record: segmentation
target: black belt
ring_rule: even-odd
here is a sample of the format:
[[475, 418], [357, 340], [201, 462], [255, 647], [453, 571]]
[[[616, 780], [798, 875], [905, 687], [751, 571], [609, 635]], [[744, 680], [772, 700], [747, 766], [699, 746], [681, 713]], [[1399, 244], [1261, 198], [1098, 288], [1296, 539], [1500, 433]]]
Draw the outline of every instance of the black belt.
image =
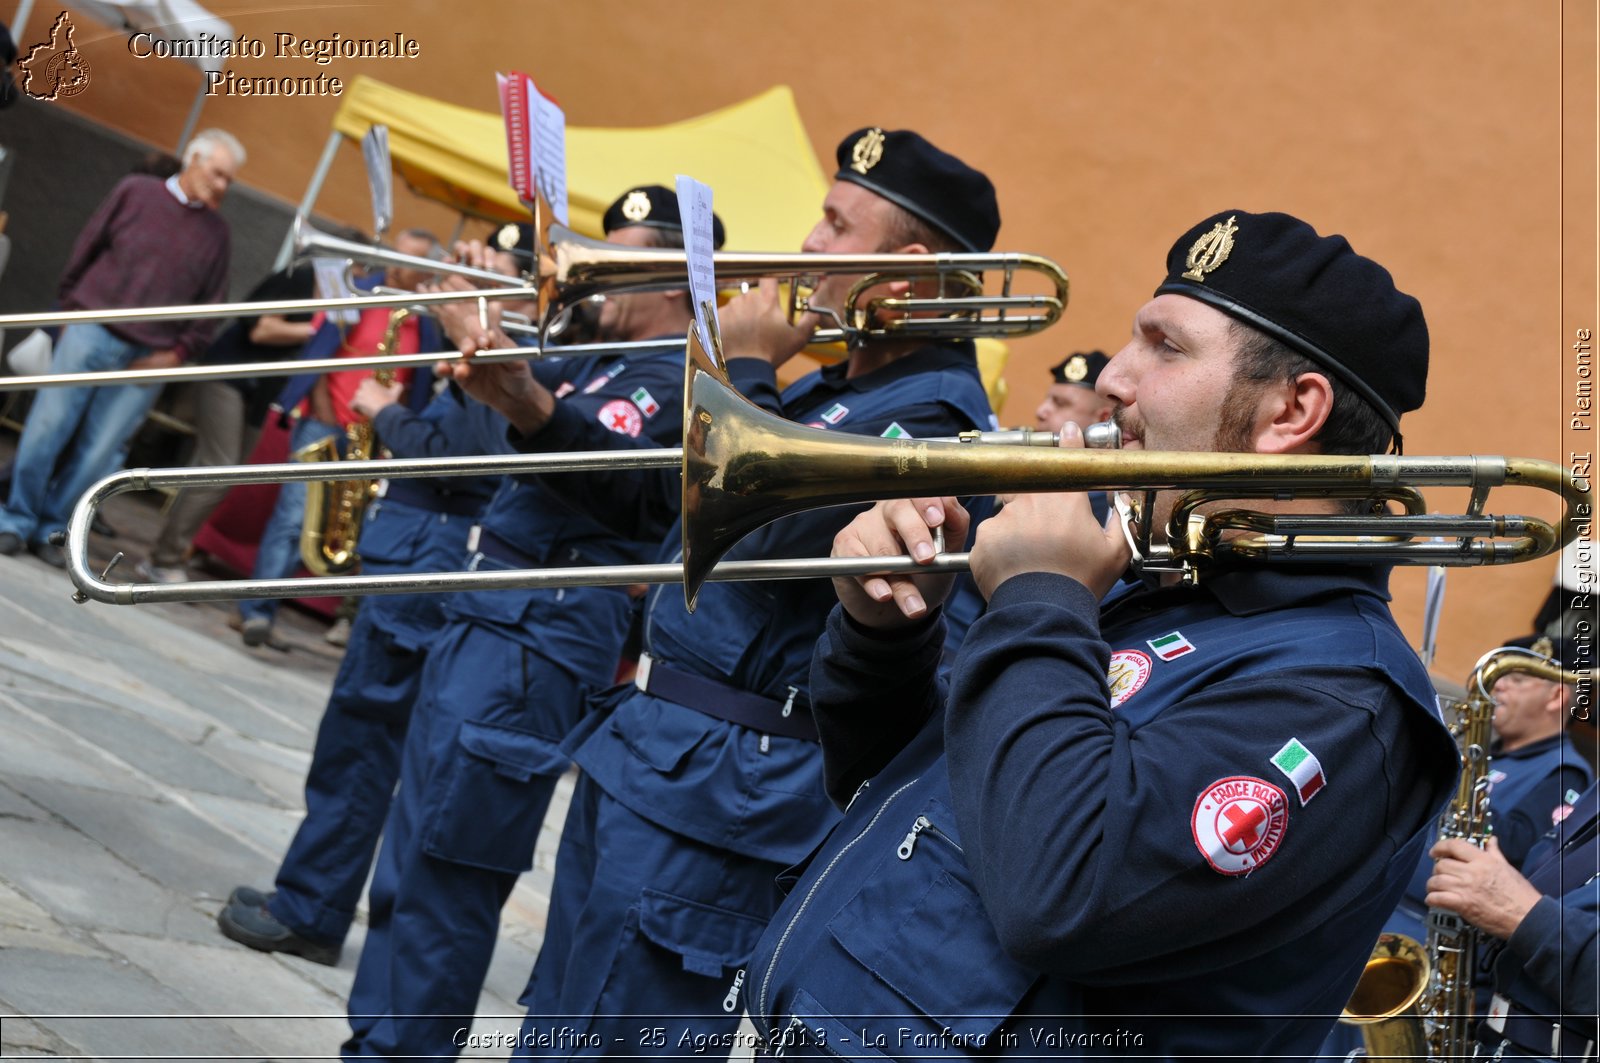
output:
[[713, 679], [673, 669], [643, 653], [640, 659], [634, 682], [637, 687], [647, 693], [713, 717], [737, 724], [762, 733], [818, 742], [819, 736], [807, 705], [799, 700], [799, 691], [791, 686], [788, 701], [781, 701], [748, 692]]
[[381, 499], [398, 502], [418, 509], [462, 517], [472, 517], [481, 513], [487, 501], [485, 496], [433, 488], [408, 479], [392, 479], [383, 481], [385, 485]]
[[1596, 1042], [1592, 1034], [1524, 1010], [1496, 993], [1490, 1014], [1479, 1027], [1478, 1038], [1491, 1059], [1508, 1055], [1508, 1049], [1520, 1055], [1551, 1059], [1564, 1063], [1587, 1063], [1596, 1059]]

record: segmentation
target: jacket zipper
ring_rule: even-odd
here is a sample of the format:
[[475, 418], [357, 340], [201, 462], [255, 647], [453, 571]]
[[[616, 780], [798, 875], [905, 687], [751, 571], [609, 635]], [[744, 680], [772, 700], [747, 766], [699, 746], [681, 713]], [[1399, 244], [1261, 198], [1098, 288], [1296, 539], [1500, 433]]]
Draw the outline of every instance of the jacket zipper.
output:
[[897, 855], [902, 861], [911, 860], [919, 836], [925, 832], [942, 839], [958, 852], [965, 853], [960, 844], [939, 828], [925, 815], [919, 815], [897, 849]]
[[863, 829], [837, 852], [807, 892], [805, 897], [787, 924], [776, 946], [761, 985], [759, 1004], [759, 1014], [764, 1018], [770, 1015], [768, 1007], [771, 980], [782, 952], [798, 920], [807, 908], [817, 891], [843, 856], [869, 833], [897, 797], [920, 780], [919, 776], [898, 787], [886, 798]]

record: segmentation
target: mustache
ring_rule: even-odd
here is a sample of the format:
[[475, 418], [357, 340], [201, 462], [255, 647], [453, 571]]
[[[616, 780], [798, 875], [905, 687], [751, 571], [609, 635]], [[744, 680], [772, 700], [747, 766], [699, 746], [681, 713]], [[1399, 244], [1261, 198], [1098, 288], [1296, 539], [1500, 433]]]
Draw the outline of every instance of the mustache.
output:
[[1114, 406], [1111, 416], [1112, 420], [1125, 437], [1130, 436], [1140, 439], [1144, 439], [1144, 425], [1141, 419], [1128, 412], [1123, 404], [1119, 403]]

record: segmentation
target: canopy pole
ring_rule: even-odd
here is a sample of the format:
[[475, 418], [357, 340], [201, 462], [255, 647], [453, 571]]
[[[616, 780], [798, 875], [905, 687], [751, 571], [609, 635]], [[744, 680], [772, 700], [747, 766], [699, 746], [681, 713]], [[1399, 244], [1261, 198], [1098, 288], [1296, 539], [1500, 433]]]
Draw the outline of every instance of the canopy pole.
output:
[[[312, 209], [333, 163], [342, 134], [334, 130], [330, 135], [307, 190], [297, 211], [297, 217], [309, 217]], [[292, 227], [286, 233], [273, 267], [276, 272], [287, 268], [292, 257]]]
[[177, 143], [177, 153], [182, 160], [182, 154], [195, 130], [206, 94], [207, 72], [202, 68], [200, 72], [201, 76], [199, 88], [192, 104], [184, 127]]
[[13, 38], [21, 49], [21, 38], [35, 0], [22, 0], [9, 28]]

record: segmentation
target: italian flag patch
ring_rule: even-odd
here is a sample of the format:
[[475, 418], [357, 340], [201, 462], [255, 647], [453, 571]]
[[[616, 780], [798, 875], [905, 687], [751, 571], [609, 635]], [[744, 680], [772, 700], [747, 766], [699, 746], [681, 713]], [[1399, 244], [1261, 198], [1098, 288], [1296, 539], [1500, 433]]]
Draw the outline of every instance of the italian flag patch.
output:
[[848, 408], [839, 403], [835, 403], [827, 410], [820, 415], [822, 420], [828, 424], [835, 425], [839, 423], [848, 413]]
[[660, 405], [646, 389], [641, 387], [630, 396], [635, 405], [648, 417], [652, 416], [660, 411]]
[[896, 439], [905, 438], [909, 438], [910, 434], [899, 425], [898, 422], [892, 422], [881, 434], [882, 438]]
[[1291, 738], [1271, 759], [1271, 763], [1288, 778], [1297, 791], [1302, 807], [1326, 785], [1326, 777], [1318, 758], [1297, 739]]
[[1169, 661], [1193, 651], [1195, 647], [1180, 631], [1176, 631], [1152, 640], [1148, 640], [1147, 644], [1161, 661]]

